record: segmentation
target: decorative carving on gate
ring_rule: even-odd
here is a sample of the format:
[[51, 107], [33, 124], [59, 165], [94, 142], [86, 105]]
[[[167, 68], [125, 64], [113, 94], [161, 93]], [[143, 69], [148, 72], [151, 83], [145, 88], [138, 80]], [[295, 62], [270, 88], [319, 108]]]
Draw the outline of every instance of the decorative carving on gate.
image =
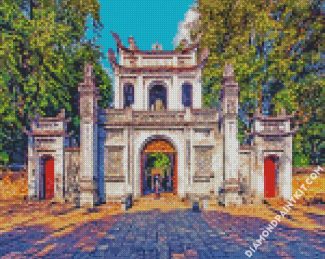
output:
[[207, 178], [209, 178], [214, 175], [213, 174], [212, 167], [213, 169], [212, 163], [213, 147], [202, 146], [198, 146], [196, 147], [195, 148], [195, 177], [198, 177], [203, 176]]
[[121, 146], [108, 146], [106, 149], [106, 174], [107, 176], [118, 175], [120, 176], [123, 175], [123, 147]]
[[176, 151], [174, 147], [168, 141], [164, 140], [155, 140], [150, 142], [145, 146], [144, 151], [146, 153], [153, 153], [157, 152], [168, 153], [175, 153]]

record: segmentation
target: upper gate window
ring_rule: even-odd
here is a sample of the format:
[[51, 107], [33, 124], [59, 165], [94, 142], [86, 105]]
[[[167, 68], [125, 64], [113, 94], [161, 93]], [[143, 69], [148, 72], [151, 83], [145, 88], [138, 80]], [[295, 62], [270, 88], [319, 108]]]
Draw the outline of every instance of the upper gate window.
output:
[[128, 107], [132, 107], [131, 106], [134, 102], [134, 88], [132, 84], [126, 84], [124, 87], [124, 108]]
[[192, 89], [192, 85], [187, 83], [186, 83], [182, 85], [182, 103], [184, 106], [185, 107], [192, 107], [192, 94], [193, 96], [192, 92], [193, 91]]
[[149, 106], [151, 110], [159, 111], [160, 110], [165, 110], [167, 107], [167, 92], [166, 88], [162, 85], [154, 85], [149, 91]]

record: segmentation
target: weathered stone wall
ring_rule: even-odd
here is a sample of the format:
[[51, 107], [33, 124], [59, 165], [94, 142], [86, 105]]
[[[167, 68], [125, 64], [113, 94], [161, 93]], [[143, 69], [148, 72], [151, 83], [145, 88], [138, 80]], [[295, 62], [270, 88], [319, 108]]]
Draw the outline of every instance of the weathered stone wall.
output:
[[249, 193], [250, 191], [251, 185], [250, 187], [251, 178], [254, 174], [252, 166], [252, 151], [250, 150], [245, 150], [241, 149], [239, 155], [239, 176], [240, 180], [241, 188], [245, 193]]
[[80, 153], [78, 148], [67, 148], [65, 151], [65, 196], [68, 201], [73, 202], [77, 204], [79, 204], [80, 189], [79, 181], [80, 161]]
[[213, 147], [205, 146], [196, 146], [195, 148], [194, 146], [195, 154], [195, 177], [201, 177], [199, 176], [209, 177], [213, 176], [212, 163]]
[[116, 176], [122, 176], [124, 175], [123, 170], [123, 146], [110, 146], [105, 149], [106, 154], [106, 161], [107, 159], [105, 166], [105, 174], [107, 177]]

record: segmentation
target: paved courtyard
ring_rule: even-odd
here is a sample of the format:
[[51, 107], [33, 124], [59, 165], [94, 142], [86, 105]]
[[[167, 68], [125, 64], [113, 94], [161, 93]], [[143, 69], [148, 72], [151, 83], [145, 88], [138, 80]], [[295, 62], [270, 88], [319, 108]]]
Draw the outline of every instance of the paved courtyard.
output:
[[[268, 221], [259, 218], [239, 216], [231, 216], [227, 213], [215, 211], [208, 211], [199, 213], [188, 210], [178, 210], [163, 212], [156, 210], [142, 212], [136, 212], [114, 215], [107, 215], [99, 219], [84, 223], [71, 231], [57, 233], [50, 228], [42, 226], [17, 227], [0, 235], [0, 255], [4, 258], [31, 258], [35, 257], [54, 258], [183, 258], [247, 258], [243, 253], [258, 237]], [[325, 232], [323, 227], [312, 231], [286, 227], [281, 225], [269, 236], [268, 240], [260, 248], [253, 258], [322, 258], [325, 252]], [[323, 224], [319, 217], [319, 224]]]

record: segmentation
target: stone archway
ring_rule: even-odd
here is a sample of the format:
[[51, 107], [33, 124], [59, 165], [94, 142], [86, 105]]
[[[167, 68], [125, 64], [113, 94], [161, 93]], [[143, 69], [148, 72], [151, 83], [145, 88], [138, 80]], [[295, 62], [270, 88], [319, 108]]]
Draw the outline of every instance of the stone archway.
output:
[[149, 155], [155, 153], [162, 153], [168, 156], [170, 160], [171, 164], [169, 172], [165, 172], [161, 176], [161, 180], [162, 190], [166, 192], [171, 192], [177, 195], [178, 180], [178, 176], [177, 167], [178, 169], [177, 153], [176, 149], [173, 144], [169, 141], [165, 139], [161, 138], [156, 138], [148, 141], [143, 147], [141, 151], [141, 175], [140, 177], [141, 195], [144, 195], [148, 193], [148, 188], [152, 187], [151, 184], [152, 178], [151, 172], [148, 171], [147, 164]]

